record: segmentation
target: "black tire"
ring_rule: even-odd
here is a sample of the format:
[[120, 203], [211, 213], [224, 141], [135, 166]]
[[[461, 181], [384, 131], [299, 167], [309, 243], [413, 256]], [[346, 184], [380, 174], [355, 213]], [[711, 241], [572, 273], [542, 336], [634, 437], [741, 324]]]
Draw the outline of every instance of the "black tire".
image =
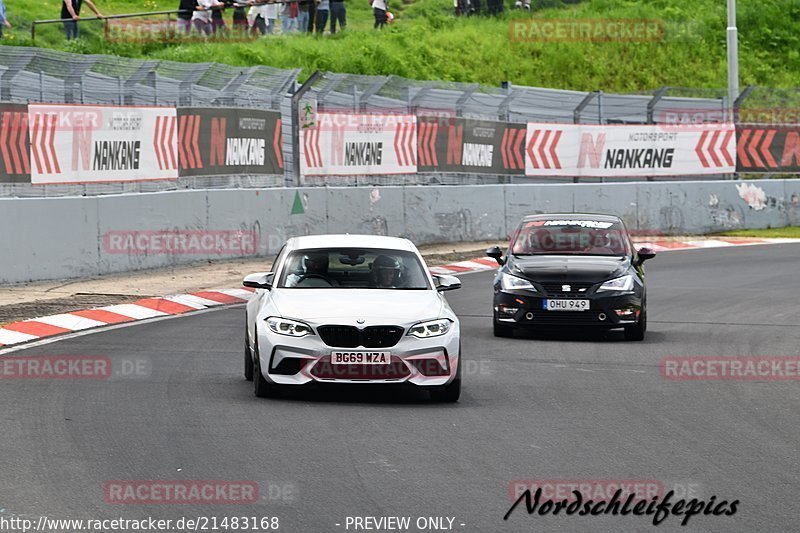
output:
[[498, 322], [495, 314], [493, 322], [493, 333], [495, 337], [510, 338], [514, 336], [515, 328]]
[[252, 352], [249, 345], [249, 336], [248, 331], [246, 326], [245, 338], [244, 359], [244, 376], [247, 381], [253, 381], [254, 377], [254, 365]]
[[276, 386], [268, 382], [263, 376], [260, 366], [260, 354], [258, 345], [256, 341], [254, 364], [254, 393], [256, 397], [263, 398], [271, 398], [276, 396]]
[[639, 321], [634, 326], [626, 326], [624, 329], [624, 335], [626, 340], [631, 341], [640, 341], [644, 340], [645, 334], [647, 327], [647, 316], [646, 309], [643, 309]]
[[434, 389], [430, 391], [431, 398], [434, 402], [445, 403], [453, 403], [458, 402], [461, 392], [461, 378], [462, 372], [461, 357], [459, 354], [459, 360], [455, 378], [450, 384], [438, 389]]

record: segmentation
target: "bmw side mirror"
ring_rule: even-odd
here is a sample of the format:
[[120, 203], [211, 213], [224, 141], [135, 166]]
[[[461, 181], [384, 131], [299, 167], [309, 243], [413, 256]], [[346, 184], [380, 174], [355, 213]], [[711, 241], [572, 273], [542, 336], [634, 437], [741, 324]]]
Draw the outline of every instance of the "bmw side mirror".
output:
[[489, 257], [494, 258], [497, 262], [501, 266], [505, 264], [505, 260], [503, 258], [503, 254], [502, 250], [499, 246], [495, 246], [487, 249], [485, 254]]
[[434, 277], [434, 282], [437, 290], [441, 292], [446, 291], [453, 290], [461, 288], [461, 283], [458, 277], [447, 275], [438, 275]]
[[656, 252], [649, 248], [643, 247], [637, 251], [636, 265], [640, 265], [646, 261], [655, 257], [656, 256]]
[[256, 273], [246, 276], [243, 280], [243, 286], [246, 287], [258, 289], [266, 289], [268, 290], [272, 288], [273, 276], [273, 272], [267, 272], [263, 273]]

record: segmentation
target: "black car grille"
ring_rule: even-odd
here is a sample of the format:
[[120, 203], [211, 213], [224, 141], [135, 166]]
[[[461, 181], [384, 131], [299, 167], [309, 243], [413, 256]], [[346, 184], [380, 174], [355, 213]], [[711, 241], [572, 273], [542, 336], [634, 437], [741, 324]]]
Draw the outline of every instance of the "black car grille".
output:
[[[566, 281], [562, 282], [556, 282], [540, 283], [546, 292], [548, 296], [552, 297], [571, 298], [580, 298], [585, 296], [589, 293], [589, 289], [592, 287], [593, 283], [574, 283]], [[564, 290], [564, 286], [569, 285], [569, 291]]]
[[333, 325], [325, 325], [317, 328], [320, 336], [325, 344], [332, 347], [351, 348], [362, 346], [366, 348], [385, 348], [394, 346], [399, 342], [404, 332], [404, 328], [397, 326], [370, 326], [363, 329], [359, 329], [353, 326]]
[[560, 324], [569, 325], [577, 324], [596, 325], [611, 325], [612, 323], [607, 317], [605, 321], [599, 320], [599, 315], [600, 311], [547, 311], [542, 310], [538, 311], [532, 311], [534, 316], [531, 320], [526, 318], [523, 324], [532, 325], [556, 325]]

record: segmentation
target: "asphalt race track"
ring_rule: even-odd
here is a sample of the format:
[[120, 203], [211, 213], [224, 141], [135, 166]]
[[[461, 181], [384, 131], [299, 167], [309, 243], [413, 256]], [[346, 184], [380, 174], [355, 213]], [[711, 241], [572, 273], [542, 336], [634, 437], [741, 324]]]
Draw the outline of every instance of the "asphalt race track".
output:
[[[463, 275], [463, 289], [448, 294], [461, 319], [465, 362], [464, 391], [458, 405], [430, 404], [425, 393], [393, 389], [333, 388], [291, 394], [276, 400], [259, 400], [242, 376], [243, 306], [115, 329], [14, 352], [13, 356], [90, 355], [111, 357], [115, 372], [138, 360], [141, 374], [101, 380], [4, 380], [0, 385], [2, 432], [0, 439], [0, 517], [100, 518], [278, 516], [281, 532], [344, 532], [347, 516], [401, 516], [420, 517], [454, 517], [453, 530], [474, 532], [535, 531], [652, 531], [652, 516], [528, 516], [522, 505], [504, 522], [503, 516], [512, 504], [508, 488], [514, 480], [655, 480], [692, 498], [741, 501], [735, 516], [695, 516], [682, 528], [678, 517], [667, 517], [656, 531], [798, 531], [800, 396], [798, 381], [674, 381], [661, 378], [659, 362], [664, 356], [797, 356], [800, 345], [800, 247], [794, 244], [663, 253], [648, 264], [649, 331], [645, 342], [624, 342], [621, 333], [581, 337], [558, 335], [503, 339], [491, 336], [491, 272]], [[113, 480], [248, 480], [259, 484], [261, 501], [250, 505], [106, 504], [102, 487]]]

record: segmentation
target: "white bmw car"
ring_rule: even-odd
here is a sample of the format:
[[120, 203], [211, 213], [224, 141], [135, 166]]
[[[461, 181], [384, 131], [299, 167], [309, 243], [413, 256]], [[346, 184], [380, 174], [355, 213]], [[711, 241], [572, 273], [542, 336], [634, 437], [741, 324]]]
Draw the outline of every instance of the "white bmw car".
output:
[[272, 397], [279, 387], [324, 382], [361, 384], [366, 383], [411, 384], [428, 389], [434, 400], [456, 402], [460, 396], [461, 380], [459, 321], [441, 292], [460, 288], [460, 280], [452, 276], [432, 276], [415, 246], [409, 240], [392, 237], [356, 235], [320, 235], [290, 238], [277, 256], [271, 272], [251, 274], [245, 278], [243, 284], [256, 290], [246, 309], [244, 373], [246, 378], [254, 381], [255, 396]]

